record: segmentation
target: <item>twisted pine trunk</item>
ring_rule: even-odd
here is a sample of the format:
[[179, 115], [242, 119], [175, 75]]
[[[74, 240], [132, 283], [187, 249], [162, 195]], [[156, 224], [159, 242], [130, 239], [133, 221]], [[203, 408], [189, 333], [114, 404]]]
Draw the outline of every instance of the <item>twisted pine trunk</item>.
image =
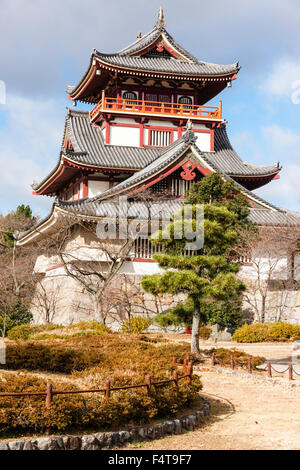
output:
[[200, 310], [199, 305], [196, 301], [195, 304], [193, 318], [192, 326], [191, 347], [191, 353], [198, 354], [200, 354], [199, 343], [199, 338], [200, 318]]

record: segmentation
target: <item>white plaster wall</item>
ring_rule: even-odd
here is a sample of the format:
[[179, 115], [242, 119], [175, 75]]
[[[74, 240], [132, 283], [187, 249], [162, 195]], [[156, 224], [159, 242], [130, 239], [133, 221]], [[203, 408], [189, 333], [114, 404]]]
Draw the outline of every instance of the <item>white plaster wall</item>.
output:
[[139, 128], [126, 127], [118, 126], [111, 126], [110, 129], [110, 144], [113, 145], [128, 146], [139, 147], [139, 142], [140, 132]]
[[211, 143], [211, 138], [210, 133], [204, 133], [196, 132], [195, 134], [197, 137], [196, 144], [199, 148], [202, 151], [206, 152], [210, 152], [211, 151], [210, 147]]
[[93, 197], [99, 194], [100, 194], [109, 188], [109, 182], [107, 181], [99, 181], [89, 180], [88, 183], [88, 197]]
[[298, 281], [300, 281], [300, 253], [296, 253], [294, 257], [294, 279]]
[[261, 279], [266, 281], [268, 273], [272, 272], [272, 279], [279, 280], [287, 280], [287, 258], [283, 258], [278, 260], [275, 258], [261, 258], [255, 259], [254, 257], [254, 263], [250, 266], [242, 266], [239, 272], [239, 276], [244, 278], [253, 279], [253, 280], [258, 278], [258, 271]]
[[208, 130], [206, 126], [203, 124], [196, 122], [194, 122], [193, 125], [193, 130]]
[[150, 262], [134, 262], [129, 261], [124, 263], [120, 271], [121, 273], [126, 274], [148, 275], [165, 272], [164, 271], [164, 270], [158, 266], [158, 263]]

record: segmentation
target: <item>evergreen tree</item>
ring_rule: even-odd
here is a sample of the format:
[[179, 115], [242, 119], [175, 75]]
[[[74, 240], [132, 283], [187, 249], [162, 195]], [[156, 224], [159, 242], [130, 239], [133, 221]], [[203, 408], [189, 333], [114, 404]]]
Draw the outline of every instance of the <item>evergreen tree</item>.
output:
[[23, 204], [17, 207], [16, 211], [12, 211], [5, 216], [2, 216], [0, 222], [1, 241], [1, 245], [10, 248], [14, 245], [14, 231], [25, 231], [29, 229], [36, 222], [36, 218], [32, 215], [32, 211], [29, 205], [26, 206]]
[[[199, 325], [209, 322], [209, 312], [223, 312], [225, 307], [228, 316], [228, 305], [232, 306], [234, 315], [238, 315], [241, 304], [241, 296], [246, 286], [235, 277], [240, 267], [231, 260], [233, 248], [238, 240], [241, 229], [245, 232], [246, 227], [250, 230], [251, 226], [247, 218], [249, 211], [247, 199], [232, 181], [226, 180], [218, 173], [212, 173], [193, 185], [187, 196], [185, 204], [193, 204], [193, 214], [192, 223], [194, 232], [198, 223], [195, 216], [196, 204], [204, 204], [204, 244], [201, 251], [192, 254], [184, 252], [186, 242], [186, 238], [178, 239], [177, 232], [183, 223], [178, 215], [174, 215], [170, 225], [153, 237], [152, 242], [162, 245], [164, 253], [154, 255], [154, 258], [165, 271], [163, 274], [156, 274], [144, 277], [141, 284], [144, 290], [154, 295], [161, 293], [167, 293], [172, 294], [183, 293], [187, 294], [187, 300], [179, 304], [168, 313], [166, 317], [160, 316], [159, 321], [188, 323], [192, 318], [192, 330], [191, 353], [199, 353]], [[169, 238], [165, 239], [168, 229], [170, 234]]]

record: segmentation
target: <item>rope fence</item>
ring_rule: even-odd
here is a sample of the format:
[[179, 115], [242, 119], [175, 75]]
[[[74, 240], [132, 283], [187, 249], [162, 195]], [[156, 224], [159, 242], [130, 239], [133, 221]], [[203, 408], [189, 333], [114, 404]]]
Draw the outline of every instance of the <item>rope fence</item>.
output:
[[[288, 373], [289, 380], [293, 380], [295, 375], [300, 377], [300, 373], [297, 372], [292, 363], [290, 363], [286, 369], [282, 371], [278, 370], [274, 367], [270, 361], [268, 361], [265, 368], [259, 368], [253, 364], [253, 359], [250, 355], [247, 359], [247, 368], [249, 373], [252, 374], [253, 370], [262, 371], [267, 371], [269, 377], [272, 377], [272, 371], [279, 374], [283, 374]], [[183, 366], [185, 374], [187, 369], [190, 362], [190, 356], [188, 353], [182, 364], [177, 362], [176, 357], [173, 357], [173, 366]], [[210, 360], [211, 366], [214, 367], [217, 363], [216, 353], [215, 355], [214, 351], [210, 356], [204, 356]], [[233, 355], [230, 355], [230, 366], [233, 371], [239, 363], [235, 359]]]
[[[145, 378], [145, 383], [134, 385], [128, 385], [121, 387], [111, 387], [111, 381], [107, 380], [104, 388], [96, 389], [72, 390], [55, 391], [51, 383], [47, 381], [45, 392], [4, 392], [0, 393], [0, 398], [10, 397], [14, 398], [29, 397], [45, 397], [45, 408], [49, 410], [53, 401], [53, 397], [57, 395], [82, 394], [87, 393], [103, 393], [105, 399], [109, 399], [112, 392], [117, 391], [142, 388], [145, 388], [149, 397], [151, 397], [153, 387], [158, 387], [172, 383], [176, 387], [178, 387], [178, 382], [186, 378], [189, 385], [192, 385], [193, 368], [193, 364], [190, 360], [184, 359], [184, 375], [179, 376], [177, 370], [173, 371], [172, 377], [171, 379], [156, 381], [152, 381], [152, 376], [148, 374]], [[177, 365], [183, 365], [182, 363]]]
[[[253, 369], [259, 371], [267, 371], [268, 376], [272, 378], [272, 371], [273, 371], [279, 374], [284, 374], [288, 371], [289, 380], [293, 380], [293, 375], [300, 376], [300, 375], [295, 369], [295, 368], [292, 363], [288, 364], [288, 367], [284, 370], [282, 371], [275, 368], [270, 361], [268, 361], [265, 368], [259, 368], [254, 365], [253, 364], [252, 357], [248, 357], [247, 361], [247, 365], [248, 371], [251, 375], [253, 371]], [[233, 355], [230, 355], [230, 365], [231, 369], [235, 369], [236, 363], [236, 362]], [[215, 366], [217, 361], [215, 353], [213, 352], [210, 357], [211, 362], [211, 366]]]

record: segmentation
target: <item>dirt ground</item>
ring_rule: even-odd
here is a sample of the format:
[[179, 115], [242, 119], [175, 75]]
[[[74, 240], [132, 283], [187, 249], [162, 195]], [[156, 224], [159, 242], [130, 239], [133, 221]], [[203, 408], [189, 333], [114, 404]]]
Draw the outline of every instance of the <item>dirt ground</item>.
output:
[[229, 376], [213, 372], [202, 372], [201, 377], [203, 384], [203, 396], [207, 397], [212, 404], [211, 417], [197, 430], [176, 436], [171, 436], [148, 443], [132, 444], [129, 448], [165, 450], [281, 450], [291, 449], [300, 451], [300, 388], [288, 389], [280, 385], [264, 383], [236, 376]]

